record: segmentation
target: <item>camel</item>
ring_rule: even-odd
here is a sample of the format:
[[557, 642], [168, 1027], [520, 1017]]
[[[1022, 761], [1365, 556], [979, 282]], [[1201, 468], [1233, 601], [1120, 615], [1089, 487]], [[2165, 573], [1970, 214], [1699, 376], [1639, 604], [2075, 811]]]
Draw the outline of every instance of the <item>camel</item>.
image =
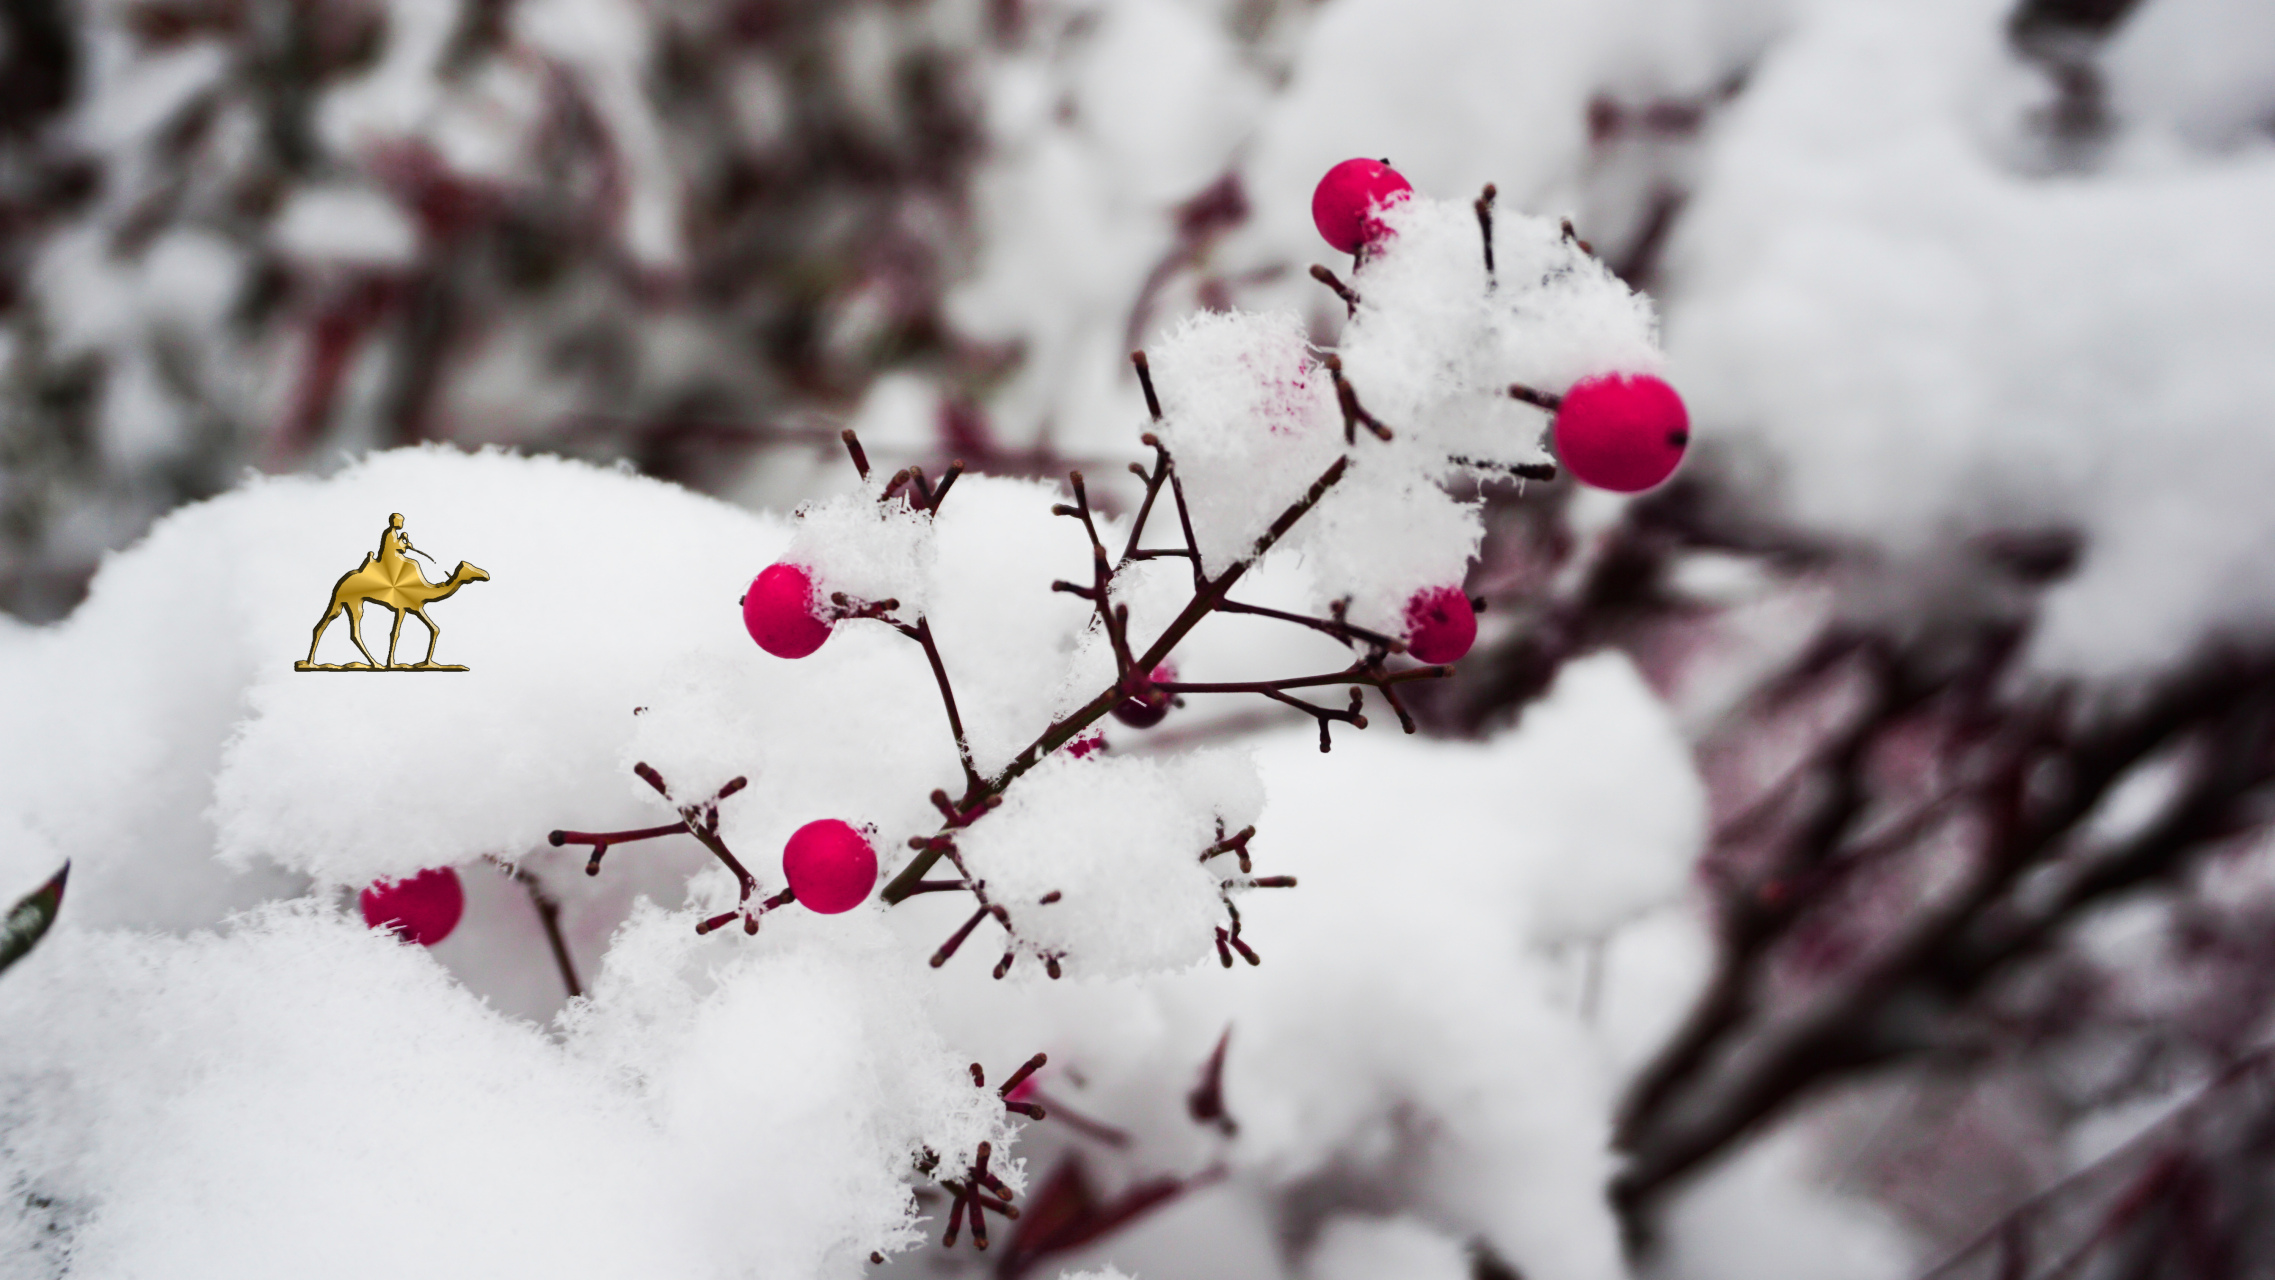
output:
[[[460, 561], [447, 580], [441, 584], [428, 583], [416, 564], [401, 556], [366, 554], [363, 564], [337, 581], [325, 613], [314, 629], [308, 660], [295, 662], [295, 670], [394, 670], [465, 671], [465, 666], [437, 664], [432, 660], [440, 631], [425, 611], [425, 604], [450, 596], [467, 583], [489, 580], [490, 574], [466, 561]], [[349, 620], [353, 642], [367, 661], [336, 666], [315, 663], [316, 649], [329, 622], [344, 611]], [[390, 637], [388, 662], [377, 664], [360, 636], [361, 607], [368, 601], [394, 610], [396, 615]], [[394, 654], [405, 614], [416, 615], [430, 630], [429, 649], [423, 662], [397, 667]]]

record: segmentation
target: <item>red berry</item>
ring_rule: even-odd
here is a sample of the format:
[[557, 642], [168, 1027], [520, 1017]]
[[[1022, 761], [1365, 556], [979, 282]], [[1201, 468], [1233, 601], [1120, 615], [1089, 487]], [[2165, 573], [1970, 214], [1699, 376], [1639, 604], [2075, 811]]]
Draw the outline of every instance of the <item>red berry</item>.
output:
[[1154, 668], [1149, 677], [1149, 687], [1145, 696], [1126, 698], [1114, 707], [1112, 713], [1117, 720], [1134, 728], [1148, 728], [1161, 722], [1166, 717], [1172, 695], [1150, 686], [1163, 682], [1173, 682], [1176, 678], [1174, 665], [1164, 663]]
[[816, 913], [835, 914], [850, 910], [865, 900], [874, 886], [879, 870], [874, 850], [860, 832], [841, 820], [825, 819], [806, 824], [793, 833], [784, 848], [783, 871], [797, 901]]
[[1419, 591], [1409, 600], [1406, 611], [1408, 652], [1418, 660], [1430, 664], [1451, 664], [1466, 654], [1474, 643], [1477, 631], [1476, 616], [1471, 602], [1457, 586], [1443, 586]]
[[1355, 253], [1364, 245], [1380, 239], [1386, 232], [1375, 211], [1410, 196], [1412, 185], [1386, 162], [1356, 157], [1331, 167], [1316, 187], [1311, 205], [1316, 227], [1328, 243], [1342, 252]]
[[462, 883], [453, 869], [447, 867], [426, 869], [404, 880], [380, 881], [362, 891], [359, 901], [364, 921], [369, 928], [384, 925], [405, 941], [429, 947], [443, 940], [455, 929], [463, 914], [465, 901]]
[[742, 602], [745, 625], [753, 639], [769, 654], [786, 659], [803, 658], [818, 649], [831, 633], [833, 622], [818, 615], [812, 581], [805, 568], [787, 563], [776, 563], [763, 570], [753, 581]]
[[1639, 492], [1659, 484], [1675, 470], [1689, 442], [1688, 413], [1679, 395], [1664, 381], [1648, 375], [1610, 374], [1583, 379], [1564, 395], [1554, 421], [1554, 444], [1561, 461], [1581, 483], [1616, 492]]

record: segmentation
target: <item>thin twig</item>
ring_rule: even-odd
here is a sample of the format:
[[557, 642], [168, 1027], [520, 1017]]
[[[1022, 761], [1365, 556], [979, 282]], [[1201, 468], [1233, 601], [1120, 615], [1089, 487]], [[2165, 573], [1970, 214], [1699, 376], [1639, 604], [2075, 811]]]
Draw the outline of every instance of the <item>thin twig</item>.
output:
[[1310, 276], [1327, 287], [1346, 305], [1347, 317], [1354, 316], [1360, 304], [1360, 296], [1349, 287], [1330, 269], [1320, 264], [1313, 264], [1309, 269]]
[[1480, 196], [1474, 203], [1474, 209], [1480, 227], [1485, 270], [1489, 281], [1493, 280], [1495, 273], [1492, 208], [1497, 192], [1495, 185], [1487, 182]]

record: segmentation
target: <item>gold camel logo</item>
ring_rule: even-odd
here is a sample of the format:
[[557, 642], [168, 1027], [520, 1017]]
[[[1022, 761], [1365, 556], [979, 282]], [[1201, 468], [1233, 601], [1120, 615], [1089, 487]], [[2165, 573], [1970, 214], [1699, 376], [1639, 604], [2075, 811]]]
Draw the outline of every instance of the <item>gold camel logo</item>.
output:
[[[466, 666], [438, 664], [433, 660], [439, 629], [425, 611], [426, 604], [448, 597], [468, 583], [488, 580], [490, 575], [468, 562], [461, 560], [444, 583], [430, 583], [405, 553], [430, 559], [414, 547], [403, 530], [404, 516], [391, 514], [376, 555], [367, 553], [362, 565], [343, 576], [334, 587], [323, 616], [315, 626], [308, 659], [294, 663], [295, 671], [466, 671]], [[352, 640], [365, 659], [363, 663], [317, 664], [315, 651], [328, 624], [343, 612], [348, 617]], [[396, 611], [385, 665], [376, 662], [362, 639], [360, 628], [362, 607], [367, 601]], [[426, 660], [414, 664], [396, 665], [395, 652], [404, 616], [415, 615], [430, 631]]]

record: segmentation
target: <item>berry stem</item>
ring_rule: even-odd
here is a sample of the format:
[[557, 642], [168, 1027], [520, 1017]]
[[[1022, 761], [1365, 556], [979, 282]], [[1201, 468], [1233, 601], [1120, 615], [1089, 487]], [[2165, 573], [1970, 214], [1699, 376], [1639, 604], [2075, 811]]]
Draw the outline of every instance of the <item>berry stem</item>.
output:
[[1006, 1098], [1032, 1075], [1037, 1070], [1046, 1065], [1048, 1058], [1046, 1053], [1038, 1052], [1029, 1059], [998, 1087], [998, 1095]]
[[1449, 455], [1448, 462], [1454, 465], [1483, 470], [1491, 470], [1503, 472], [1516, 479], [1549, 482], [1557, 479], [1558, 469], [1554, 464], [1518, 463], [1509, 463], [1481, 460], [1459, 455]]
[[1347, 445], [1355, 444], [1357, 427], [1363, 425], [1380, 440], [1387, 441], [1393, 438], [1393, 432], [1362, 406], [1354, 388], [1345, 376], [1338, 356], [1329, 355], [1324, 362], [1332, 380], [1344, 420]]
[[1512, 398], [1538, 407], [1553, 414], [1557, 411], [1562, 402], [1562, 397], [1549, 393], [1541, 392], [1522, 384], [1513, 384], [1507, 388], [1507, 394]]
[[[1126, 690], [1141, 678], [1134, 666], [1126, 633], [1126, 610], [1115, 607], [1111, 601], [1110, 583], [1114, 572], [1094, 522], [1083, 477], [1079, 470], [1069, 474], [1076, 503], [1071, 506], [1061, 504], [1054, 506], [1054, 514], [1079, 518], [1090, 541], [1093, 553], [1093, 585], [1086, 592], [1075, 590], [1091, 601], [1112, 646], [1117, 664], [1117, 683]], [[1067, 584], [1054, 584], [1055, 589]]]
[[1130, 357], [1141, 386], [1150, 417], [1156, 423], [1160, 422], [1163, 416], [1158, 397], [1151, 376], [1148, 358], [1143, 350], [1133, 351]]
[[955, 459], [950, 462], [939, 483], [932, 493], [930, 500], [929, 509], [936, 514], [943, 503], [949, 491], [965, 469], [965, 465], [961, 459]]
[[1453, 674], [1454, 668], [1443, 665], [1419, 667], [1393, 672], [1362, 662], [1342, 671], [1315, 675], [1256, 681], [1200, 683], [1192, 682], [1161, 682], [1155, 688], [1174, 694], [1195, 693], [1243, 693], [1266, 694], [1292, 689], [1343, 684], [1379, 688], [1420, 680], [1445, 678]]
[[920, 616], [913, 627], [902, 626], [903, 633], [918, 641], [924, 651], [937, 683], [965, 777], [967, 798], [983, 792], [984, 784], [976, 769], [971, 749], [962, 723], [950, 680], [926, 618]]
[[1484, 187], [1480, 196], [1474, 203], [1474, 208], [1481, 232], [1484, 264], [1489, 286], [1495, 282], [1495, 271], [1492, 208], [1498, 192], [1494, 184], [1488, 183]]
[[[1328, 466], [1301, 497], [1291, 504], [1254, 543], [1247, 556], [1211, 579], [1200, 573], [1195, 555], [1197, 586], [1194, 597], [1148, 648], [1127, 669], [1151, 672], [1198, 623], [1221, 606], [1227, 594], [1256, 560], [1267, 552], [1342, 479], [1350, 463], [1347, 454]], [[968, 795], [962, 807], [967, 810], [1008, 788], [1012, 782], [1101, 719], [1126, 696], [1119, 678], [1082, 707], [1062, 718], [1021, 751], [994, 778], [983, 780], [977, 792]], [[947, 850], [938, 840], [928, 842], [881, 891], [880, 898], [890, 906], [903, 901]], [[1170, 458], [1173, 491], [1179, 499], [1180, 517], [1186, 516], [1181, 493], [1174, 489], [1174, 459]], [[1336, 683], [1333, 678], [1310, 683]]]
[[599, 833], [565, 830], [555, 830], [548, 834], [548, 842], [556, 848], [569, 844], [582, 844], [591, 846], [592, 850], [586, 869], [587, 875], [598, 876], [602, 857], [612, 845], [684, 833], [688, 830], [687, 823], [682, 822], [635, 830]]
[[1327, 287], [1346, 305], [1347, 317], [1354, 316], [1360, 304], [1360, 296], [1342, 281], [1332, 270], [1323, 265], [1313, 264], [1309, 269], [1310, 276]]
[[547, 937], [550, 949], [569, 997], [574, 1000], [582, 995], [582, 988], [559, 924], [560, 904], [543, 886], [537, 878], [525, 869], [513, 868], [512, 877], [525, 888]]
[[1362, 643], [1386, 653], [1402, 653], [1407, 647], [1403, 640], [1353, 625], [1339, 619], [1324, 619], [1225, 599], [1219, 606], [1221, 612], [1249, 614], [1268, 617], [1318, 630], [1348, 645]]
[[[1135, 517], [1120, 563], [1125, 565], [1138, 558], [1152, 558], [1166, 554], [1181, 554], [1176, 552], [1139, 552], [1138, 544], [1163, 484], [1169, 473], [1168, 452], [1155, 435], [1147, 432], [1142, 441], [1156, 451], [1155, 465], [1150, 472], [1134, 463], [1131, 469], [1146, 481], [1145, 493]], [[1142, 352], [1135, 355], [1142, 360]]]

